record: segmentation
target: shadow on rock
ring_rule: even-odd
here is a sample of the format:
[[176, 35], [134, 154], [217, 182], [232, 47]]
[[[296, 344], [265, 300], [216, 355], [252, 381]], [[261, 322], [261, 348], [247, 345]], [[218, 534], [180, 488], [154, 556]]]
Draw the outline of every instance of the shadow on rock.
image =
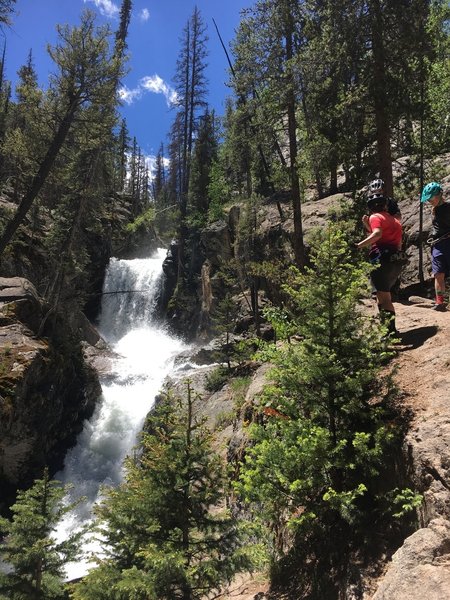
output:
[[409, 330], [401, 334], [401, 343], [410, 347], [409, 349], [415, 349], [423, 345], [427, 340], [435, 335], [438, 330], [438, 326], [431, 326], [421, 327]]

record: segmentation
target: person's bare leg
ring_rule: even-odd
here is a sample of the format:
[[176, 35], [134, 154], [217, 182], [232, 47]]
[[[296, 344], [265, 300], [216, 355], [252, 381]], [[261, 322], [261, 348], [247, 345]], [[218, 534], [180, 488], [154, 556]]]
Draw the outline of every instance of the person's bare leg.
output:
[[389, 334], [396, 335], [397, 333], [395, 321], [395, 308], [392, 302], [391, 292], [383, 292], [377, 291], [377, 299], [381, 322], [387, 329]]
[[391, 292], [385, 292], [377, 291], [377, 300], [378, 306], [380, 310], [386, 310], [395, 313], [395, 308], [392, 302]]
[[436, 299], [436, 304], [444, 304], [445, 282], [445, 273], [435, 273], [434, 276], [435, 289]]

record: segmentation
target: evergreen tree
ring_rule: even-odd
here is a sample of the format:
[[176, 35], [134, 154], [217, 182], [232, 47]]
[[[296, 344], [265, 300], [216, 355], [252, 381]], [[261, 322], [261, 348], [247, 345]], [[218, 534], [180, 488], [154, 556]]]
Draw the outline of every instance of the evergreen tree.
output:
[[[6, 127], [6, 119], [8, 111], [10, 96], [10, 86], [9, 82], [5, 81], [5, 66], [6, 44], [6, 39], [3, 45], [3, 50], [0, 65], [0, 153], [3, 158], [2, 143]], [[0, 178], [4, 169], [0, 168]], [[3, 159], [1, 164], [3, 165]]]
[[191, 600], [203, 598], [210, 592], [218, 589], [238, 571], [250, 567], [245, 551], [241, 550], [236, 521], [224, 507], [227, 490], [226, 475], [222, 461], [211, 449], [211, 434], [205, 427], [204, 420], [197, 417], [193, 393], [188, 382], [186, 400], [168, 394], [161, 400], [148, 420], [142, 440], [142, 452], [139, 457], [126, 461], [126, 481], [117, 489], [107, 491], [106, 496], [98, 510], [105, 547], [106, 557], [98, 560], [98, 566], [75, 588], [73, 596], [76, 600], [91, 600], [132, 598], [136, 600]]
[[0, 0], [0, 24], [4, 24], [9, 25], [10, 23], [10, 16], [13, 11], [16, 0]]
[[274, 110], [279, 123], [285, 124], [281, 137], [287, 141], [288, 167], [294, 227], [293, 248], [297, 264], [301, 267], [305, 264], [301, 209], [301, 193], [298, 170], [298, 109], [300, 104], [294, 58], [302, 37], [302, 3], [286, 0], [275, 3], [264, 0], [258, 0], [252, 8], [244, 12], [244, 17], [241, 21], [238, 36], [238, 42], [235, 46], [236, 62], [235, 66], [236, 78], [234, 85], [238, 97], [257, 93], [259, 98], [267, 98], [266, 105]]
[[122, 192], [125, 186], [127, 170], [127, 154], [129, 147], [129, 137], [126, 122], [124, 118], [122, 121], [119, 137], [119, 147], [120, 167], [119, 174], [120, 172], [119, 183], [119, 188]]
[[64, 565], [80, 557], [83, 530], [72, 534], [64, 541], [58, 542], [54, 536], [55, 529], [65, 515], [74, 509], [77, 503], [67, 504], [63, 501], [69, 488], [51, 480], [46, 469], [42, 479], [36, 480], [29, 490], [19, 492], [16, 503], [11, 507], [12, 521], [0, 516], [0, 532], [6, 536], [0, 546], [0, 555], [3, 561], [11, 567], [11, 571], [0, 573], [0, 598], [11, 600], [35, 600], [62, 599], [64, 595]]
[[155, 204], [159, 205], [161, 202], [161, 208], [163, 208], [162, 197], [163, 190], [166, 184], [166, 170], [164, 162], [164, 146], [162, 142], [156, 155], [154, 171], [152, 183], [152, 193]]
[[170, 152], [176, 159], [171, 165], [173, 187], [173, 191], [180, 208], [180, 221], [178, 239], [178, 281], [181, 282], [185, 259], [185, 246], [187, 235], [187, 225], [186, 221], [188, 206], [189, 189], [192, 153], [194, 140], [198, 127], [199, 111], [205, 108], [205, 99], [207, 91], [207, 81], [205, 76], [207, 51], [206, 44], [208, 39], [206, 35], [206, 29], [199, 10], [196, 6], [185, 27], [181, 41], [181, 46], [174, 79], [177, 96], [176, 106], [177, 113], [172, 130], [170, 146]]
[[151, 184], [153, 200], [155, 205], [155, 227], [158, 232], [159, 237], [163, 239], [173, 239], [176, 234], [176, 219], [177, 217], [175, 200], [171, 192], [171, 186], [169, 181], [168, 172], [166, 165], [167, 160], [164, 155], [164, 146], [161, 144], [156, 157], [155, 165]]
[[[421, 53], [429, 54], [433, 42], [423, 34], [423, 23], [427, 21], [430, 5], [427, 0], [386, 0], [323, 2], [319, 0], [309, 4], [307, 38], [299, 57], [299, 66], [305, 87], [307, 113], [313, 120], [315, 129], [326, 138], [329, 145], [328, 151], [333, 160], [332, 187], [336, 187], [335, 165], [340, 162], [344, 164], [349, 189], [353, 191], [362, 185], [369, 175], [379, 171], [386, 184], [387, 193], [392, 194], [392, 156], [404, 154], [411, 151], [410, 141], [411, 123], [419, 117], [418, 91], [421, 77]], [[397, 135], [395, 150], [393, 145], [394, 131], [402, 130], [402, 135]], [[376, 153], [371, 149], [374, 141]]]
[[[421, 106], [422, 111], [420, 115], [423, 127], [423, 148], [427, 157], [439, 153], [447, 152], [450, 148], [450, 122], [448, 116], [450, 112], [450, 97], [449, 93], [450, 81], [450, 37], [447, 29], [450, 18], [450, 7], [445, 0], [431, 3], [428, 19], [423, 24], [421, 31], [422, 60], [421, 73], [422, 79], [416, 86], [417, 101]], [[420, 129], [415, 140], [415, 148], [420, 152]], [[432, 47], [430, 52], [429, 46], [431, 40]]]
[[365, 78], [361, 77], [360, 69], [367, 44], [360, 18], [361, 8], [357, 3], [344, 0], [340, 2], [309, 2], [309, 10], [305, 16], [305, 41], [296, 58], [299, 81], [301, 87], [303, 155], [309, 165], [309, 170], [303, 170], [303, 176], [307, 181], [311, 173], [314, 177], [320, 197], [329, 180], [329, 193], [336, 193], [338, 185], [337, 168], [342, 164], [346, 177], [346, 188], [352, 190], [364, 183], [368, 173], [361, 173], [361, 155], [365, 152], [366, 169], [373, 162], [368, 145], [372, 143], [366, 124], [369, 100], [362, 100], [367, 93], [364, 89]]
[[116, 42], [115, 47], [116, 54], [121, 62], [124, 53], [127, 47], [127, 42], [128, 30], [131, 18], [132, 6], [132, 0], [122, 0], [120, 12], [119, 25], [115, 38]]
[[31, 49], [27, 63], [18, 70], [19, 79], [16, 89], [17, 102], [13, 105], [8, 121], [8, 125], [2, 147], [2, 152], [4, 156], [4, 163], [2, 167], [4, 177], [12, 177], [14, 196], [16, 199], [26, 190], [37, 167], [37, 158], [42, 155], [43, 143], [48, 133], [44, 121], [46, 114], [44, 103], [44, 95], [38, 85], [37, 76], [33, 63]]
[[118, 72], [120, 72], [116, 59], [110, 57], [108, 41], [109, 28], [95, 28], [93, 13], [87, 11], [83, 14], [80, 27], [71, 28], [67, 26], [57, 28], [61, 42], [49, 51], [59, 71], [52, 79], [51, 88], [48, 95], [53, 114], [57, 114], [57, 121], [53, 135], [48, 144], [29, 185], [22, 197], [16, 212], [5, 228], [0, 240], [0, 252], [1, 254], [24, 220], [34, 201], [44, 185], [74, 122], [84, 106], [95, 110], [104, 105], [108, 106], [115, 101], [114, 91]]
[[229, 189], [241, 197], [248, 198], [251, 196], [253, 187], [252, 176], [252, 164], [254, 152], [249, 133], [249, 120], [251, 107], [249, 103], [239, 103], [237, 106], [229, 99], [226, 106], [226, 112], [224, 120], [224, 141], [219, 150], [219, 164], [221, 173], [228, 185]]
[[[292, 2], [286, 1], [273, 3], [262, 0], [244, 12], [236, 38], [233, 86], [238, 100], [238, 111], [244, 106], [250, 120], [258, 129], [260, 140], [251, 150], [253, 173], [263, 184], [267, 173], [262, 158], [267, 152], [271, 171], [276, 174], [275, 159], [289, 175], [293, 201], [294, 221], [297, 225], [295, 241], [301, 240], [301, 212], [299, 207], [296, 175], [301, 175], [306, 183], [314, 176], [319, 195], [329, 186], [332, 192], [337, 191], [337, 168], [341, 164], [345, 173], [347, 190], [356, 191], [371, 176], [380, 171], [390, 194], [392, 190], [392, 157], [410, 153], [415, 121], [420, 117], [420, 91], [423, 80], [422, 56], [432, 58], [433, 50], [448, 34], [427, 35], [430, 17], [443, 2], [431, 3], [426, 0], [357, 0]], [[270, 137], [276, 131], [281, 153], [273, 143], [270, 153]], [[245, 135], [241, 126], [240, 135]]]
[[[89, 101], [78, 108], [78, 114], [72, 125], [64, 146], [64, 158], [56, 157], [53, 168], [54, 175], [50, 178], [53, 190], [58, 186], [58, 202], [52, 208], [52, 227], [45, 241], [50, 263], [44, 295], [49, 304], [51, 313], [64, 306], [67, 311], [84, 305], [89, 287], [93, 262], [105, 259], [111, 238], [109, 198], [116, 192], [114, 186], [116, 141], [114, 131], [117, 121], [116, 109], [117, 101], [114, 91], [117, 85], [116, 77], [120, 74], [121, 68], [116, 55], [106, 66], [108, 43], [107, 37], [104, 41], [103, 59], [99, 59], [97, 74], [102, 78], [102, 68], [107, 72], [103, 87], [86, 91], [90, 96]], [[104, 255], [94, 249], [104, 246]], [[90, 256], [92, 248], [96, 255]]]
[[383, 419], [383, 402], [371, 405], [369, 401], [376, 393], [383, 398], [383, 383], [379, 376], [380, 366], [386, 355], [380, 341], [380, 330], [358, 311], [358, 302], [362, 292], [367, 290], [367, 265], [355, 266], [351, 261], [343, 234], [332, 225], [319, 235], [313, 247], [312, 266], [302, 274], [294, 274], [292, 281], [285, 287], [294, 319], [287, 328], [288, 314], [283, 311], [274, 311], [270, 315], [280, 339], [285, 333], [292, 334], [293, 324], [301, 341], [268, 347], [263, 356], [275, 365], [262, 398], [262, 423], [253, 426], [251, 432], [252, 443], [242, 470], [240, 490], [272, 532], [274, 555], [279, 558], [285, 554], [294, 542], [294, 550], [305, 555], [305, 561], [315, 555], [317, 573], [337, 568], [342, 555], [333, 563], [333, 539], [345, 540], [350, 547], [352, 536], [364, 535], [368, 517], [361, 508], [376, 510], [374, 482], [383, 465], [383, 455], [393, 436]]
[[[218, 302], [212, 315], [214, 333], [224, 336], [224, 340], [220, 350], [221, 359], [227, 363], [228, 370], [231, 370], [231, 362], [236, 350], [235, 345], [231, 340], [231, 336], [234, 332], [237, 319], [239, 312], [239, 308], [235, 298], [232, 295], [231, 291], [227, 291], [222, 299]], [[226, 289], [226, 284], [224, 280], [224, 286]]]
[[207, 217], [209, 205], [208, 187], [210, 183], [210, 173], [213, 162], [217, 154], [217, 137], [214, 111], [212, 114], [208, 112], [201, 118], [199, 126], [198, 133], [194, 146], [190, 176], [189, 194], [190, 216], [190, 221], [205, 224]]

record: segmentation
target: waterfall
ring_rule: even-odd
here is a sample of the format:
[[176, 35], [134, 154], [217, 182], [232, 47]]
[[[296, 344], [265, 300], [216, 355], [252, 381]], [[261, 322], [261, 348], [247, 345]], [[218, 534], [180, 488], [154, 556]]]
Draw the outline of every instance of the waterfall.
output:
[[[152, 319], [161, 277], [165, 250], [159, 250], [156, 255], [146, 259], [124, 260], [112, 258], [106, 274], [99, 327], [99, 331], [118, 356], [114, 361], [112, 371], [102, 383], [102, 396], [91, 419], [86, 422], [75, 447], [70, 450], [66, 456], [64, 470], [54, 477], [60, 481], [74, 485], [73, 498], [84, 496], [88, 499], [77, 511], [61, 524], [56, 536], [63, 538], [65, 533], [90, 520], [92, 507], [99, 498], [101, 485], [117, 485], [121, 480], [124, 459], [134, 446], [146, 416], [151, 407], [164, 379], [173, 368], [174, 357], [185, 348], [180, 340], [168, 334], [163, 327]], [[82, 576], [89, 568], [85, 561], [69, 564], [66, 570], [69, 580]], [[96, 550], [95, 544], [88, 545], [87, 550]]]

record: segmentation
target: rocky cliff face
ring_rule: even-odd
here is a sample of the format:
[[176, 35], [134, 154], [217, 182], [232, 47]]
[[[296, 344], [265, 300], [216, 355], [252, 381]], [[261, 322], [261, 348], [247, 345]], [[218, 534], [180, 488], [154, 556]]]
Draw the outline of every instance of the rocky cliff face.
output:
[[[52, 473], [61, 467], [64, 454], [68, 447], [73, 444], [85, 418], [90, 415], [101, 392], [97, 376], [84, 360], [80, 343], [73, 331], [62, 322], [49, 319], [42, 336], [38, 334], [45, 308], [33, 285], [24, 278], [0, 278], [0, 488], [2, 492], [0, 508], [4, 508], [13, 497], [16, 488], [29, 485], [35, 477], [41, 476], [43, 467], [48, 464]], [[87, 327], [81, 320], [80, 327]]]
[[396, 381], [403, 394], [402, 403], [412, 416], [404, 445], [404, 454], [415, 488], [423, 494], [423, 502], [419, 512], [420, 529], [408, 538], [392, 558], [372, 600], [442, 600], [450, 596], [450, 381], [448, 375], [450, 360], [450, 324], [449, 313], [437, 313], [429, 309], [431, 303], [423, 302], [407, 305], [397, 304], [398, 324], [402, 333], [404, 346], [395, 361], [397, 369]]
[[[226, 220], [211, 225], [202, 232], [197, 252], [199, 261], [197, 279], [195, 307], [201, 307], [201, 318], [196, 320], [197, 328], [194, 333], [203, 338], [208, 337], [208, 328], [211, 322], [210, 315], [220, 297], [223, 286], [217, 277], [218, 271], [232, 259], [238, 264], [249, 262], [248, 249], [244, 244], [240, 229], [244, 215], [239, 206], [235, 206], [230, 209]], [[255, 210], [256, 232], [254, 238], [254, 260], [258, 262], [275, 260], [293, 264], [292, 239], [294, 232], [290, 199], [281, 195], [276, 198], [263, 200]], [[409, 261], [402, 271], [400, 289], [404, 298], [420, 284], [419, 267], [419, 199], [408, 197], [399, 200], [404, 232], [404, 242]], [[324, 227], [330, 218], [330, 213], [339, 214], [343, 205], [349, 206], [351, 210], [359, 210], [349, 195], [337, 194], [318, 200], [309, 200], [302, 205], [302, 214], [305, 243], [308, 247], [311, 232], [316, 228]], [[423, 213], [422, 254], [423, 263], [422, 270], [424, 284], [431, 288], [432, 283], [430, 246], [425, 243], [430, 234], [432, 214], [428, 207], [424, 207]], [[277, 290], [265, 275], [259, 275], [257, 282], [259, 289], [270, 298], [276, 300]], [[450, 176], [443, 179], [444, 194], [448, 197], [450, 193]], [[363, 238], [364, 232], [362, 226], [354, 232], [355, 240]], [[280, 203], [284, 218], [281, 220], [276, 200]], [[450, 155], [442, 157], [443, 163], [450, 162]]]

